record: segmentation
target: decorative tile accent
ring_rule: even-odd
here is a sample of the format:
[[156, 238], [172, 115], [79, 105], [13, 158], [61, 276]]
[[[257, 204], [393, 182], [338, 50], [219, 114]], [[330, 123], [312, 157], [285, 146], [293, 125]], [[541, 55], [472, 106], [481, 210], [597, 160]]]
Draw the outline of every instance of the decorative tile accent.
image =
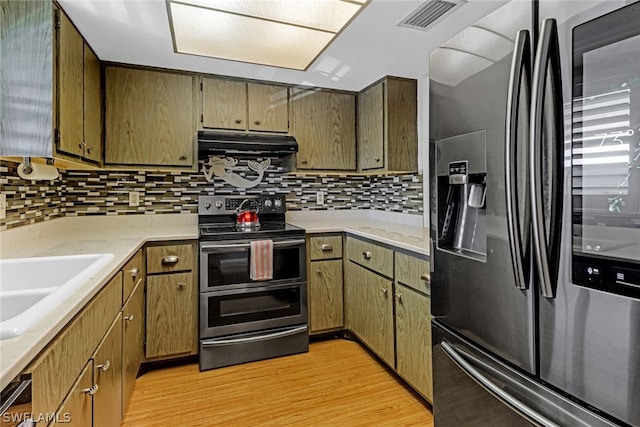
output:
[[[273, 165], [268, 169], [262, 182], [254, 188], [244, 189], [231, 186], [218, 177], [214, 177], [212, 182], [207, 182], [202, 173], [182, 172], [126, 171], [63, 171], [57, 180], [44, 184], [40, 182], [23, 180], [18, 177], [15, 164], [0, 161], [2, 191], [7, 193], [7, 218], [0, 221], [0, 230], [63, 216], [186, 213], [197, 213], [197, 196], [209, 194], [229, 195], [278, 194], [286, 196], [288, 210], [315, 210], [372, 209], [420, 215], [423, 211], [423, 176], [417, 173], [397, 176], [380, 176], [313, 174], [286, 174], [282, 166]], [[140, 194], [140, 204], [136, 207], [129, 206], [129, 194], [132, 190]], [[316, 194], [319, 190], [325, 192], [325, 205], [316, 205]], [[255, 175], [254, 171], [239, 171], [238, 175], [252, 179]]]

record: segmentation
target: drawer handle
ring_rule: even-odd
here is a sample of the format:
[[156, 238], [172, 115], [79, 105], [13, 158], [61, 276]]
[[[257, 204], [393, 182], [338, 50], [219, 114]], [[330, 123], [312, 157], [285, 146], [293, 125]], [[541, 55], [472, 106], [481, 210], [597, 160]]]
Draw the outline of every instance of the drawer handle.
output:
[[178, 263], [179, 259], [180, 258], [176, 255], [170, 255], [162, 258], [162, 264], [174, 264]]
[[321, 251], [325, 252], [329, 252], [333, 250], [333, 246], [330, 244], [322, 244], [321, 247]]
[[386, 288], [381, 288], [382, 293], [386, 295], [388, 294], [388, 289]]
[[428, 273], [423, 273], [420, 275], [420, 279], [428, 284], [430, 284], [430, 277]]
[[95, 395], [98, 390], [98, 384], [95, 384], [88, 388], [82, 390], [83, 392], [88, 394], [91, 396]]
[[102, 372], [106, 372], [110, 367], [110, 360], [106, 360], [104, 364], [99, 365], [98, 364], [96, 368], [101, 370]]
[[178, 282], [177, 284], [178, 288], [183, 289], [186, 285], [186, 283], [184, 282]]
[[363, 251], [362, 254], [364, 258], [368, 260], [371, 259], [372, 255], [373, 254], [369, 251]]
[[304, 164], [308, 164], [308, 160], [301, 160], [301, 163]]
[[123, 319], [127, 321], [133, 321], [134, 319], [134, 315], [132, 314], [130, 315], [123, 318]]
[[129, 271], [129, 272], [133, 279], [137, 277], [139, 273], [139, 269], [136, 267], [130, 270]]

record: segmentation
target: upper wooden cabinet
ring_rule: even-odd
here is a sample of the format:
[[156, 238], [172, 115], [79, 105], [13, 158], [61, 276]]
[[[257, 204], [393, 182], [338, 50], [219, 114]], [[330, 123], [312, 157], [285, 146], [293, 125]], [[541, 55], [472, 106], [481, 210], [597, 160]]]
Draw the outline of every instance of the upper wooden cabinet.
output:
[[358, 168], [363, 171], [370, 170], [409, 171], [417, 170], [417, 84], [416, 80], [391, 77], [387, 77], [362, 91], [358, 96]]
[[285, 133], [289, 132], [289, 124], [288, 87], [284, 86], [215, 78], [203, 78], [200, 85], [201, 91], [201, 127], [206, 128], [251, 131], [278, 132]]
[[0, 129], [0, 156], [53, 158], [56, 166], [85, 168], [98, 166], [102, 159], [102, 95], [100, 79], [100, 62], [63, 11], [50, 1], [39, 0], [26, 2], [10, 1], [2, 3], [3, 24], [0, 28], [2, 33], [0, 50], [4, 59], [0, 63], [0, 77], [3, 95], [0, 99], [0, 109], [3, 113]]
[[295, 88], [292, 93], [292, 133], [298, 142], [299, 148], [296, 165], [298, 169], [343, 170], [356, 170], [355, 111], [355, 94], [327, 90], [305, 89]]
[[105, 163], [119, 165], [165, 166], [194, 166], [195, 160], [194, 83], [194, 76], [182, 74], [112, 66], [106, 68], [106, 112]]
[[99, 60], [66, 15], [59, 11], [57, 87], [58, 108], [57, 121], [56, 149], [58, 153], [76, 156], [82, 159], [99, 163], [102, 158], [102, 124], [103, 110]]

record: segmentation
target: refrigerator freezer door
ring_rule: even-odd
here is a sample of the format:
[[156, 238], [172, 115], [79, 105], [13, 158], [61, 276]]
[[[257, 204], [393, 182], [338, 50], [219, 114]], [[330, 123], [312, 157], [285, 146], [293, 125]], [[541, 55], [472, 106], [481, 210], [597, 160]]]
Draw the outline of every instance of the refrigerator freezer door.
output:
[[[432, 204], [432, 234], [437, 244], [432, 256], [434, 271], [432, 275], [432, 314], [450, 327], [511, 363], [531, 373], [535, 373], [534, 328], [535, 289], [530, 285], [528, 216], [528, 163], [527, 146], [529, 77], [522, 67], [516, 66], [515, 91], [509, 84], [518, 32], [523, 29], [531, 32], [532, 2], [512, 1], [501, 7], [432, 52], [430, 62], [430, 137], [435, 140], [434, 165], [436, 203]], [[513, 227], [508, 226], [505, 181], [506, 136], [507, 108], [513, 108], [511, 155], [515, 162], [509, 172], [515, 174], [511, 212], [515, 211]], [[520, 279], [517, 285], [509, 236], [515, 226], [519, 228], [521, 250], [515, 251], [524, 263], [518, 270]], [[471, 193], [471, 184], [475, 184], [475, 196], [482, 189], [482, 220], [469, 226], [469, 218], [479, 210], [473, 207], [480, 204], [455, 195], [462, 192]], [[455, 189], [450, 185], [452, 169], [459, 171], [466, 163], [469, 185], [459, 184]], [[473, 245], [456, 245], [455, 230], [461, 224], [466, 227], [462, 236], [474, 236]], [[475, 148], [479, 146], [486, 152], [483, 171], [475, 170]], [[454, 215], [455, 200], [468, 200], [459, 211], [468, 215]], [[515, 102], [508, 102], [508, 93], [517, 95]], [[475, 234], [483, 231], [481, 238]]]
[[433, 330], [434, 414], [435, 425], [439, 427], [456, 426], [528, 426], [533, 425], [549, 427], [564, 426], [584, 427], [615, 426], [611, 422], [578, 406], [574, 403], [537, 383], [508, 367], [444, 326], [433, 320], [432, 324]]
[[[572, 2], [540, 1], [540, 19], [555, 18], [557, 23], [563, 86], [564, 145], [565, 159], [563, 173], [564, 180], [563, 227], [561, 240], [559, 269], [554, 298], [540, 298], [539, 315], [540, 377], [545, 381], [613, 417], [631, 425], [640, 425], [640, 406], [637, 401], [640, 394], [640, 300], [576, 284], [572, 275], [572, 233], [579, 234], [583, 224], [572, 211], [577, 199], [570, 197], [587, 188], [580, 183], [580, 176], [572, 176], [570, 152], [576, 147], [576, 135], [581, 138], [588, 137], [584, 123], [586, 114], [573, 115], [572, 106], [575, 94], [606, 82], [610, 90], [622, 87], [630, 90], [631, 117], [636, 117], [640, 108], [640, 84], [636, 81], [640, 71], [640, 42], [627, 43], [627, 54], [619, 55], [619, 49], [625, 48], [619, 39], [608, 60], [591, 61], [585, 53], [582, 71], [572, 68], [575, 45], [604, 44], [598, 47], [600, 54], [607, 49], [605, 40], [611, 34], [632, 36], [639, 31], [640, 2], [634, 3], [618, 14], [611, 12], [630, 3], [619, 1], [576, 1]], [[589, 127], [599, 132], [620, 122], [616, 108], [606, 109], [590, 113]], [[593, 40], [573, 39], [581, 32], [574, 30], [581, 25], [593, 25], [592, 29], [582, 32]], [[623, 234], [628, 236], [638, 232], [640, 217], [636, 216], [636, 225]], [[640, 129], [640, 123], [636, 122], [631, 127], [635, 134]], [[613, 229], [606, 236], [615, 240], [616, 234]], [[604, 183], [609, 177], [601, 175], [599, 182]], [[611, 142], [604, 141], [603, 147], [611, 146]], [[640, 143], [640, 138], [626, 143]], [[580, 120], [579, 127], [574, 122], [576, 118]], [[603, 163], [601, 169], [609, 167]]]

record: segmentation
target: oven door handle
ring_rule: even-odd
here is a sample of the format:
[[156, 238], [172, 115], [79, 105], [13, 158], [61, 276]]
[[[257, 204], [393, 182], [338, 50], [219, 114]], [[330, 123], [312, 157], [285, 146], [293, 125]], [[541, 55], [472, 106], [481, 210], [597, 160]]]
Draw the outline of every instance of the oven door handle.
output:
[[217, 339], [203, 340], [201, 343], [202, 347], [210, 347], [225, 346], [235, 344], [257, 342], [277, 338], [298, 334], [307, 330], [307, 325], [303, 325], [297, 327], [263, 335], [242, 338], [224, 339]]
[[[246, 249], [251, 247], [250, 243], [232, 243], [228, 244], [206, 243], [201, 244], [201, 249], [204, 251], [215, 251], [219, 250], [236, 249]], [[297, 240], [274, 241], [273, 243], [274, 247], [292, 246], [303, 245], [306, 241], [303, 239], [295, 239]]]

